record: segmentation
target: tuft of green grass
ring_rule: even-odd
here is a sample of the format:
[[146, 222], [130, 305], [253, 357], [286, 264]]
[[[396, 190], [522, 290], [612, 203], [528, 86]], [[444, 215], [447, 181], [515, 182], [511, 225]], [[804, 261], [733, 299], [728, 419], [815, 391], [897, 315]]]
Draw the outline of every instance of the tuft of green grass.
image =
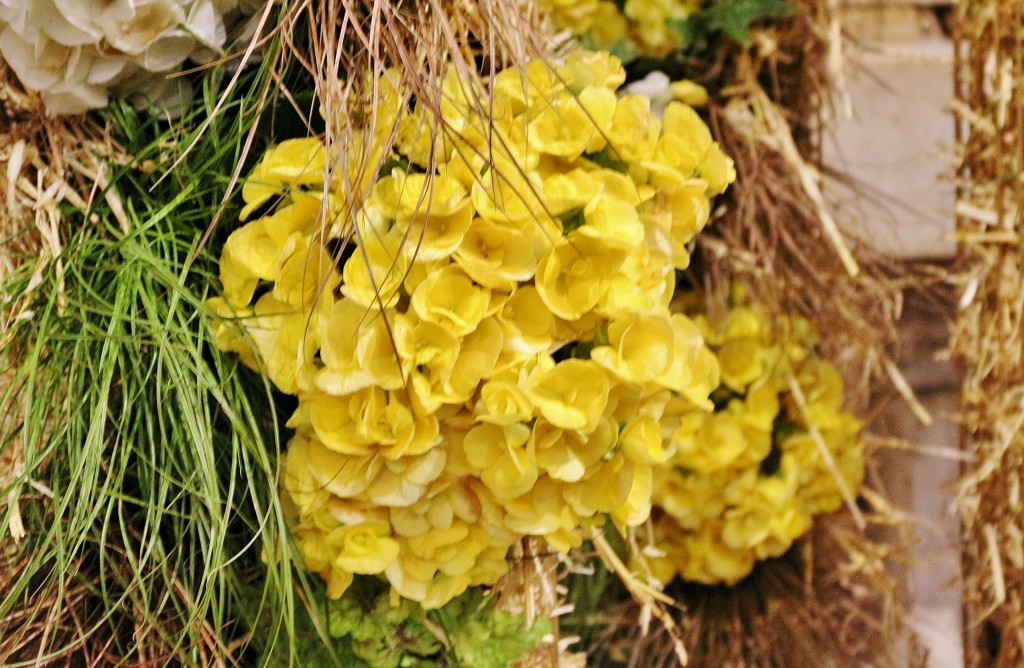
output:
[[[0, 294], [31, 295], [30, 316], [11, 323], [0, 339], [0, 359], [16, 361], [6, 385], [0, 386], [0, 409], [9, 427], [0, 432], [0, 454], [22, 450], [24, 469], [0, 494], [16, 500], [27, 534], [18, 542], [5, 536], [0, 554], [0, 665], [11, 666], [63, 663], [129, 665], [253, 665], [266, 646], [288, 645], [308, 583], [293, 551], [277, 490], [281, 429], [275, 395], [267, 383], [213, 346], [211, 328], [216, 318], [203, 304], [216, 291], [217, 234], [203, 243], [249, 144], [250, 131], [272, 100], [267, 94], [286, 74], [272, 71], [273, 43], [260, 65], [242, 76], [219, 113], [214, 113], [220, 93], [208, 83], [187, 117], [169, 124], [117, 103], [108, 111], [108, 125], [134, 161], [117, 169], [109, 186], [125, 212], [122, 218], [102, 196], [91, 212], [65, 211], [64, 253], [35, 276], [29, 263], [3, 278]], [[170, 166], [194, 139], [194, 149], [168, 174]], [[4, 532], [16, 505], [0, 510]]]

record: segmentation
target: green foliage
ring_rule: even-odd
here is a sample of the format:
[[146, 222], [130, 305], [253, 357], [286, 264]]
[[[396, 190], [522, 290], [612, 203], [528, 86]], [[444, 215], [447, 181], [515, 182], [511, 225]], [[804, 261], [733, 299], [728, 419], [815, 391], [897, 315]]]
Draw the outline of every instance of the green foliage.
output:
[[678, 35], [683, 50], [689, 52], [697, 52], [705, 50], [709, 40], [716, 32], [721, 32], [737, 42], [745, 45], [750, 43], [751, 37], [749, 30], [750, 25], [758, 20], [784, 18], [793, 15], [793, 9], [787, 0], [713, 0], [700, 10], [684, 19], [667, 21], [668, 27]]
[[550, 620], [536, 620], [531, 628], [526, 630], [522, 616], [494, 609], [491, 599], [485, 597], [476, 589], [471, 589], [431, 615], [445, 631], [451, 644], [454, 661], [449, 661], [447, 665], [471, 668], [504, 668], [535, 647], [543, 635], [551, 631]]
[[[307, 615], [297, 621], [293, 647], [275, 647], [265, 658], [266, 665], [273, 668], [286, 665], [281, 657], [288, 650], [300, 658], [300, 665], [308, 667], [335, 666], [350, 668], [505, 668], [534, 648], [542, 636], [551, 630], [550, 621], [539, 620], [527, 630], [522, 616], [495, 609], [492, 599], [473, 588], [437, 610], [425, 611], [417, 603], [404, 599], [393, 602], [386, 584], [373, 577], [357, 576], [353, 585], [338, 601], [327, 601], [320, 586], [317, 600], [322, 601], [314, 610], [315, 617]], [[317, 629], [325, 625], [333, 641], [326, 645]]]
[[[250, 666], [245, 650], [251, 628], [262, 628], [261, 642], [274, 645], [295, 633], [296, 583], [305, 588], [305, 572], [296, 564], [276, 487], [280, 425], [271, 387], [213, 346], [210, 333], [216, 317], [204, 306], [215, 285], [215, 246], [199, 247], [222, 202], [270, 80], [265, 65], [245, 73], [219, 114], [213, 114], [220, 92], [208, 86], [197, 99], [190, 114], [169, 125], [117, 102], [106, 112], [113, 135], [136, 158], [130, 165], [113, 166], [109, 199], [98, 193], [91, 211], [65, 210], [61, 258], [38, 268], [31, 260], [3, 278], [0, 296], [25, 296], [28, 316], [7, 324], [0, 342], [0, 360], [17, 360], [6, 385], [0, 385], [0, 414], [7, 420], [0, 451], [20, 446], [24, 457], [23, 473], [0, 491], [0, 499], [17, 498], [27, 535], [6, 553], [4, 566], [18, 564], [18, 578], [0, 574], [0, 665], [30, 665], [71, 652], [89, 655], [91, 645], [102, 649], [104, 662], [132, 663], [209, 664], [214, 657]], [[0, 526], [7, 527], [15, 506], [5, 503], [0, 513]], [[172, 170], [172, 164], [189, 144], [193, 150]], [[122, 217], [107, 201], [122, 202]]]

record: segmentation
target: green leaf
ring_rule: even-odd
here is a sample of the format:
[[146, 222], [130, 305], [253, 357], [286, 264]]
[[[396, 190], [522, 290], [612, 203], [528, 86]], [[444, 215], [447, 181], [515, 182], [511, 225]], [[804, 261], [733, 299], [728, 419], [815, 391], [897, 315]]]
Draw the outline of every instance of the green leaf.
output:
[[787, 0], [715, 0], [701, 10], [684, 19], [675, 19], [667, 21], [667, 27], [677, 35], [682, 50], [692, 52], [704, 50], [710, 37], [719, 32], [744, 45], [749, 44], [751, 39], [749, 28], [752, 23], [760, 20], [787, 17], [793, 15], [793, 9]]

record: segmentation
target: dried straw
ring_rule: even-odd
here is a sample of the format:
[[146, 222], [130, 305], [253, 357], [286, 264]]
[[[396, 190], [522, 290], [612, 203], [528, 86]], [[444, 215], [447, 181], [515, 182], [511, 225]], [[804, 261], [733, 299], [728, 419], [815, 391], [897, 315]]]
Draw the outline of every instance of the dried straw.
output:
[[[899, 668], [924, 666], [924, 655], [906, 633], [897, 599], [897, 584], [888, 567], [891, 560], [903, 558], [898, 548], [877, 538], [888, 531], [896, 521], [887, 505], [881, 502], [864, 514], [870, 531], [877, 539], [869, 542], [848, 513], [839, 514], [815, 525], [811, 535], [780, 558], [759, 563], [750, 577], [731, 587], [674, 583], [664, 592], [677, 602], [674, 614], [679, 626], [671, 632], [664, 627], [645, 630], [646, 606], [632, 599], [607, 612], [608, 627], [592, 649], [592, 665], [624, 665], [648, 668], [684, 665], [700, 668], [803, 667], [872, 665]], [[681, 640], [690, 655], [688, 664], [679, 659], [677, 647]]]
[[956, 502], [962, 522], [966, 661], [969, 666], [1018, 666], [1024, 664], [1024, 525], [1020, 488], [1024, 465], [1024, 249], [1024, 219], [1021, 215], [1024, 189], [1024, 3], [974, 0], [957, 5], [955, 27], [958, 58], [955, 65], [960, 163], [957, 208], [958, 263], [962, 288], [953, 345], [965, 363], [962, 402], [962, 440], [971, 460], [964, 469]]

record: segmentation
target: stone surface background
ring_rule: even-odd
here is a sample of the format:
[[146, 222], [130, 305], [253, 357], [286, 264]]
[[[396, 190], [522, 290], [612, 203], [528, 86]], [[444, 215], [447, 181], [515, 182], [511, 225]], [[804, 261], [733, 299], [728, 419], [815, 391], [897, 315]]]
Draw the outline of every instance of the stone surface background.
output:
[[[831, 194], [839, 204], [840, 217], [856, 223], [878, 249], [911, 261], [943, 261], [953, 256], [954, 192], [952, 181], [953, 121], [948, 109], [953, 96], [952, 75], [953, 45], [941, 26], [948, 7], [946, 3], [891, 0], [871, 2], [844, 0], [839, 8], [848, 39], [846, 77], [850, 116], [837, 104], [832, 134], [825, 143], [825, 162], [857, 180], [860, 196], [836, 188]], [[949, 322], [955, 317], [952, 306], [933, 295], [908, 293], [902, 326], [904, 343], [899, 358], [901, 368], [922, 403], [935, 418], [931, 426], [922, 425], [899, 397], [890, 398], [874, 428], [878, 431], [924, 445], [921, 452], [893, 450], [882, 453], [881, 475], [894, 503], [918, 517], [912, 528], [915, 544], [910, 567], [901, 570], [913, 625], [928, 650], [930, 668], [961, 668], [963, 664], [959, 569], [959, 524], [951, 511], [952, 487], [959, 473], [957, 413], [960, 389], [953, 364], [940, 358], [948, 343]]]

